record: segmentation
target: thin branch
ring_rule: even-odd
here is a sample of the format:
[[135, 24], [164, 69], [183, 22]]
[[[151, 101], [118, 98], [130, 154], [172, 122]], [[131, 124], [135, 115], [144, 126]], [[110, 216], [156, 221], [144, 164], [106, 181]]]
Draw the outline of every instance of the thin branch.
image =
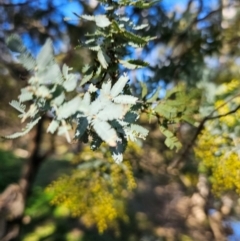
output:
[[210, 12], [205, 16], [201, 18], [197, 19], [196, 18], [196, 23], [198, 23], [207, 19], [213, 15], [222, 11], [222, 8], [219, 8]]
[[182, 154], [178, 155], [178, 156], [169, 167], [168, 169], [171, 170], [177, 166], [178, 166], [178, 164], [182, 162], [182, 161], [187, 155], [192, 147], [194, 146], [197, 139], [199, 135], [204, 128], [206, 122], [210, 120], [217, 119], [223, 117], [225, 117], [231, 114], [235, 113], [240, 109], [240, 105], [237, 106], [237, 107], [230, 111], [226, 113], [220, 115], [214, 116], [213, 115], [215, 112], [230, 102], [237, 97], [239, 97], [240, 95], [240, 93], [235, 94], [237, 95], [232, 96], [229, 100], [225, 102], [217, 108], [215, 109], [207, 116], [202, 120], [197, 128], [195, 133], [193, 137], [190, 142], [186, 145], [182, 152]]
[[208, 118], [208, 120], [218, 119], [219, 118], [227, 116], [234, 113], [238, 110], [240, 109], [240, 105], [238, 106], [234, 109], [224, 114], [219, 115], [211, 117]]

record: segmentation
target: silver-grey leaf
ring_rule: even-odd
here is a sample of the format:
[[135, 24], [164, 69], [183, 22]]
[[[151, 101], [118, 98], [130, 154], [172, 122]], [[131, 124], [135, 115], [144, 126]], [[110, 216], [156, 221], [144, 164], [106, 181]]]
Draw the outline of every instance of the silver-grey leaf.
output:
[[110, 104], [105, 107], [107, 108], [105, 108], [98, 113], [96, 117], [104, 121], [112, 120], [117, 119], [121, 119], [123, 118], [124, 110], [122, 105], [118, 105], [113, 103], [110, 103]]
[[121, 93], [124, 87], [128, 81], [129, 79], [127, 75], [122, 75], [118, 80], [113, 86], [110, 93], [113, 98], [117, 96], [117, 95]]
[[77, 86], [78, 79], [77, 75], [73, 74], [68, 74], [67, 77], [68, 78], [64, 81], [63, 86], [66, 90], [68, 92], [73, 91]]
[[76, 96], [76, 97], [60, 106], [57, 112], [57, 114], [58, 120], [65, 119], [76, 113], [78, 111], [80, 103], [81, 103], [81, 98], [78, 96]]
[[50, 132], [51, 134], [55, 133], [55, 132], [59, 126], [59, 121], [53, 120], [52, 121], [49, 125], [47, 129], [47, 133]]
[[27, 101], [34, 99], [33, 98], [33, 93], [31, 92], [29, 92], [28, 88], [22, 88], [21, 90], [21, 94], [18, 96], [19, 100], [21, 103]]
[[125, 104], [136, 104], [137, 100], [138, 100], [138, 98], [133, 96], [127, 95], [120, 95], [116, 97], [112, 100], [116, 103]]
[[38, 123], [41, 118], [42, 117], [38, 117], [37, 119], [27, 124], [25, 128], [21, 131], [23, 132], [18, 132], [11, 135], [5, 136], [3, 137], [9, 139], [13, 139], [17, 138], [26, 134]]
[[65, 95], [63, 91], [61, 94], [52, 100], [52, 105], [60, 106], [64, 101], [65, 99]]
[[96, 132], [100, 138], [108, 144], [108, 145], [113, 147], [116, 146], [117, 142], [117, 134], [116, 132], [111, 126], [108, 122], [102, 121], [96, 119], [93, 123], [93, 127]]
[[22, 113], [25, 113], [26, 106], [24, 105], [23, 105], [17, 101], [16, 100], [12, 100], [9, 104], [17, 110]]
[[98, 59], [101, 65], [104, 69], [107, 69], [108, 65], [109, 57], [101, 50], [103, 49], [100, 49], [97, 54]]
[[105, 16], [107, 15], [96, 15], [95, 17], [95, 21], [97, 26], [103, 28], [107, 27], [111, 24], [110, 20]]
[[41, 50], [36, 59], [36, 61], [38, 68], [42, 68], [44, 69], [47, 65], [48, 67], [49, 63], [53, 61], [53, 53], [52, 42], [49, 38], [45, 43]]

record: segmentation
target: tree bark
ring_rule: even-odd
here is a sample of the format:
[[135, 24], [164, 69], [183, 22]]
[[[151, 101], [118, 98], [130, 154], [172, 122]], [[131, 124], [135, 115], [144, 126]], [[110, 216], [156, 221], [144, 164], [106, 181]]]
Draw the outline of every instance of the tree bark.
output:
[[18, 240], [19, 235], [26, 202], [31, 192], [33, 183], [37, 174], [42, 163], [47, 157], [48, 153], [41, 155], [41, 145], [43, 133], [43, 127], [45, 118], [44, 117], [38, 122], [33, 139], [32, 147], [30, 152], [31, 154], [29, 158], [26, 162], [23, 167], [22, 173], [19, 180], [17, 184], [12, 184], [8, 186], [0, 196], [0, 241]]

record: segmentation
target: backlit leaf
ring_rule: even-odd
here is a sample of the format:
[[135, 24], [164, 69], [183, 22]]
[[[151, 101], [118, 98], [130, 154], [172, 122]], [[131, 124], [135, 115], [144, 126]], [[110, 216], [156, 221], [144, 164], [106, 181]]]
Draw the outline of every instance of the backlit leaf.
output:
[[113, 99], [115, 103], [126, 104], [135, 104], [137, 102], [138, 98], [133, 96], [127, 95], [120, 95], [118, 96]]
[[122, 75], [118, 80], [113, 86], [110, 93], [113, 98], [120, 94], [122, 91], [124, 87], [128, 81], [129, 79], [127, 75]]
[[22, 113], [25, 113], [26, 106], [22, 104], [15, 100], [12, 100], [9, 104], [17, 110]]
[[97, 26], [103, 28], [104, 28], [110, 25], [111, 23], [107, 17], [105, 16], [107, 15], [98, 15], [96, 16], [95, 17], [95, 21]]
[[50, 132], [51, 134], [55, 133], [55, 132], [59, 126], [59, 121], [53, 120], [52, 121], [49, 125], [47, 129], [47, 133]]
[[162, 87], [158, 87], [153, 94], [148, 100], [147, 98], [147, 103], [151, 103], [155, 101], [156, 101], [159, 96], [159, 92], [161, 88]]
[[73, 74], [70, 74], [66, 77], [68, 78], [64, 81], [63, 86], [66, 90], [68, 92], [72, 91], [77, 87], [77, 83], [78, 79], [77, 75]]
[[108, 122], [96, 120], [93, 123], [93, 125], [94, 129], [101, 139], [105, 141], [108, 145], [113, 147], [116, 146], [117, 142], [117, 136], [116, 132], [111, 126]]
[[100, 49], [97, 54], [98, 59], [104, 69], [107, 69], [109, 60], [109, 57]]
[[65, 119], [69, 117], [77, 112], [80, 104], [81, 102], [81, 98], [78, 96], [76, 96], [76, 97], [60, 106], [57, 112], [57, 116], [58, 120]]
[[169, 130], [162, 126], [159, 127], [161, 132], [166, 136], [166, 139], [164, 143], [166, 144], [166, 146], [170, 148], [171, 149], [172, 149], [176, 148], [177, 152], [182, 146], [182, 145], [174, 134]]
[[3, 137], [9, 139], [14, 139], [22, 136], [27, 134], [39, 121], [42, 118], [40, 117], [39, 117], [33, 121], [28, 123], [24, 129], [22, 129], [22, 132], [17, 132], [11, 135], [5, 136]]
[[148, 91], [147, 86], [145, 83], [141, 82], [140, 83], [142, 90], [141, 97], [143, 98], [147, 95]]

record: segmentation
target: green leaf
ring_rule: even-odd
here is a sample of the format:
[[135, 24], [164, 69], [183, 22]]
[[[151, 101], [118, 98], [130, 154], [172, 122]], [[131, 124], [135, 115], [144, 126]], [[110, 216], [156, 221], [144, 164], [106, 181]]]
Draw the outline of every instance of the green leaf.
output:
[[86, 117], [82, 117], [78, 119], [78, 123], [75, 134], [75, 138], [80, 139], [83, 135], [87, 129], [88, 125], [88, 121]]
[[112, 26], [117, 32], [121, 32], [122, 30], [118, 24], [114, 19], [112, 22]]
[[146, 9], [144, 8], [149, 8], [155, 4], [161, 1], [162, 0], [158, 0], [147, 2], [145, 2], [141, 0], [137, 0], [139, 1], [133, 1], [128, 5], [131, 5], [137, 8]]
[[151, 97], [147, 100], [147, 103], [152, 103], [157, 100], [157, 99], [159, 96], [159, 92], [161, 88], [162, 87], [158, 87]]
[[135, 132], [137, 134], [138, 138], [146, 139], [147, 136], [149, 132], [147, 129], [139, 125], [135, 124], [131, 124], [131, 130]]
[[178, 111], [177, 108], [170, 106], [167, 104], [167, 100], [166, 102], [160, 102], [156, 107], [154, 110], [161, 116], [166, 117], [164, 118], [171, 119], [176, 118], [177, 116]]
[[174, 86], [172, 89], [168, 90], [167, 91], [165, 97], [165, 99], [167, 99], [173, 96], [174, 94], [182, 92], [183, 94], [185, 90], [185, 87], [182, 85], [176, 85], [178, 86]]
[[14, 52], [20, 53], [20, 55], [18, 57], [19, 62], [28, 70], [32, 70], [35, 68], [36, 62], [32, 55], [31, 54], [26, 48], [23, 44], [23, 43], [20, 37], [19, 36], [14, 34], [7, 38], [7, 45], [10, 50]]
[[92, 79], [93, 75], [93, 72], [90, 73], [92, 74], [87, 75], [85, 74], [81, 81], [80, 85], [78, 86], [81, 86], [88, 82]]
[[142, 91], [141, 95], [142, 99], [146, 96], [148, 92], [147, 85], [145, 83], [141, 82], [140, 83], [142, 90]]
[[127, 40], [130, 42], [132, 42], [137, 45], [139, 46], [143, 46], [147, 44], [147, 40], [146, 40], [143, 38], [128, 31], [124, 29], [125, 30], [122, 30], [121, 36], [122, 36]]
[[128, 81], [129, 79], [127, 75], [122, 75], [118, 80], [113, 86], [110, 93], [113, 98], [117, 96], [117, 95], [121, 93], [124, 87]]
[[160, 126], [160, 131], [164, 134], [166, 138], [165, 142], [166, 146], [170, 148], [171, 149], [172, 149], [176, 148], [177, 152], [182, 146], [182, 145], [177, 138], [171, 131], [167, 129], [163, 126]]
[[91, 150], [95, 151], [96, 150], [100, 147], [103, 142], [103, 141], [98, 135], [94, 133], [92, 136], [92, 141], [90, 145]]
[[128, 111], [124, 117], [123, 121], [130, 123], [135, 123], [136, 121], [139, 117], [139, 115], [137, 113], [130, 111], [129, 112]]
[[6, 42], [9, 49], [14, 52], [21, 53], [25, 52], [26, 50], [26, 49], [22, 41], [22, 40], [19, 35], [15, 34], [12, 35], [11, 35], [7, 38]]
[[120, 63], [125, 67], [129, 69], [135, 69], [147, 67], [150, 65], [148, 63], [140, 60], [129, 60], [127, 61], [123, 60], [119, 60]]
[[125, 149], [124, 143], [122, 141], [118, 141], [116, 147], [111, 147], [110, 150], [113, 158], [115, 162], [115, 163], [120, 164], [123, 160], [123, 153]]
[[108, 145], [113, 147], [117, 145], [117, 134], [115, 130], [113, 129], [109, 123], [104, 121], [94, 120], [93, 125], [93, 127], [96, 132], [100, 138], [108, 144]]
[[83, 69], [83, 74], [84, 74], [79, 86], [82, 86], [83, 85], [92, 79], [94, 71], [93, 72], [93, 67], [89, 66], [85, 66]]

